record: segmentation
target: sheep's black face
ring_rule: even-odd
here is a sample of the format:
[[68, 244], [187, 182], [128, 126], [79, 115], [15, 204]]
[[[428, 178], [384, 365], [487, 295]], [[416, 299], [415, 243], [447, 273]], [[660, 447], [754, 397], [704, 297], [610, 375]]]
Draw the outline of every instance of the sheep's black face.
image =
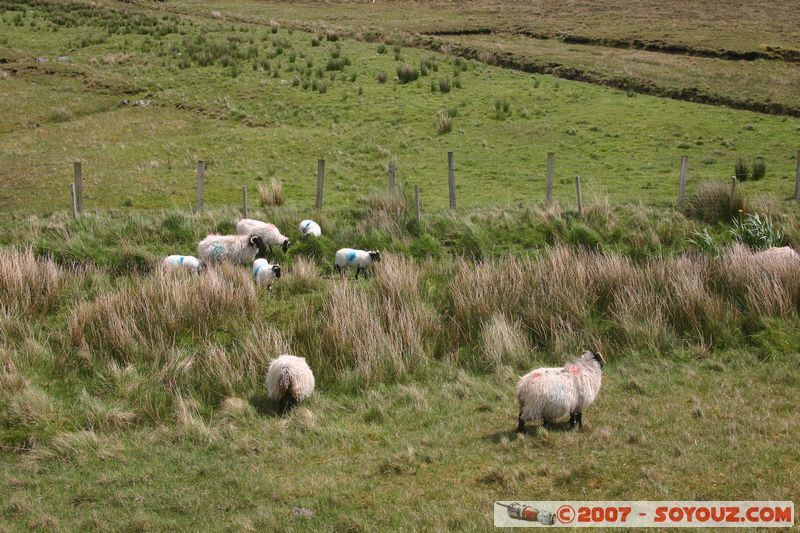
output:
[[264, 243], [262, 238], [256, 235], [251, 236], [249, 241], [252, 246], [256, 247], [260, 254], [266, 254], [266, 247]]
[[207, 268], [206, 262], [202, 261], [199, 264], [197, 271], [199, 273], [205, 272]]
[[283, 241], [282, 248], [283, 252], [287, 252], [288, 249], [291, 244], [291, 240], [287, 239]]
[[369, 251], [368, 253], [372, 262], [379, 262], [381, 261], [380, 254], [378, 251]]
[[277, 264], [272, 266], [272, 270], [276, 278], [280, 278], [281, 276], [281, 267]]
[[601, 369], [604, 367], [605, 363], [604, 359], [600, 352], [592, 352], [592, 354], [594, 358], [598, 363]]

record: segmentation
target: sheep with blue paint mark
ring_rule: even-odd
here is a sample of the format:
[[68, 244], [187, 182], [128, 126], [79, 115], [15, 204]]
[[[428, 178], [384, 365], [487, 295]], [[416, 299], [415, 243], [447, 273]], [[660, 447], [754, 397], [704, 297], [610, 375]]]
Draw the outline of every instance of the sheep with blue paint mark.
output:
[[208, 264], [227, 262], [238, 264], [252, 264], [257, 254], [265, 254], [265, 247], [262, 238], [257, 235], [223, 235], [211, 234], [201, 241], [198, 246], [198, 255], [201, 260]]
[[204, 262], [200, 261], [197, 257], [192, 256], [174, 255], [170, 255], [163, 260], [164, 267], [168, 270], [172, 270], [185, 269], [197, 273], [204, 271], [206, 267]]
[[600, 352], [585, 351], [577, 360], [560, 368], [539, 368], [521, 377], [517, 386], [517, 394], [519, 407], [518, 432], [524, 433], [526, 421], [540, 421], [550, 423], [568, 415], [571, 428], [582, 424], [582, 411], [593, 403], [600, 389], [602, 369], [605, 362]]
[[286, 252], [291, 244], [291, 241], [285, 236], [281, 232], [274, 224], [268, 223], [253, 219], [242, 219], [237, 222], [236, 227], [237, 234], [242, 235], [256, 235], [260, 237], [272, 254], [272, 245], [280, 245], [283, 251]]
[[276, 278], [281, 278], [281, 267], [277, 264], [270, 264], [268, 260], [263, 258], [259, 258], [254, 261], [252, 274], [256, 285], [265, 286], [271, 291], [272, 283]]
[[304, 358], [286, 354], [278, 357], [272, 361], [267, 372], [266, 385], [269, 398], [282, 403], [282, 411], [292, 407], [297, 403], [309, 397], [313, 392], [315, 385], [314, 375]]
[[317, 223], [312, 220], [302, 220], [299, 226], [299, 230], [304, 237], [310, 236], [317, 237], [321, 237], [321, 227]]
[[361, 272], [365, 272], [375, 263], [380, 262], [380, 253], [377, 251], [366, 251], [347, 248], [344, 248], [337, 251], [335, 255], [335, 267], [338, 273], [346, 277], [346, 270], [348, 266], [352, 266], [356, 267], [356, 280]]

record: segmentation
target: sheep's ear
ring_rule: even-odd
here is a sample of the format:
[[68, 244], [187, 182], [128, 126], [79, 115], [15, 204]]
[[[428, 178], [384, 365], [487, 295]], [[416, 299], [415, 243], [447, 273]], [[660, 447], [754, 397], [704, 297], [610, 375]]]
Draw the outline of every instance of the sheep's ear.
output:
[[593, 355], [595, 359], [599, 364], [602, 369], [605, 364], [605, 361], [601, 353], [599, 352], [592, 352]]

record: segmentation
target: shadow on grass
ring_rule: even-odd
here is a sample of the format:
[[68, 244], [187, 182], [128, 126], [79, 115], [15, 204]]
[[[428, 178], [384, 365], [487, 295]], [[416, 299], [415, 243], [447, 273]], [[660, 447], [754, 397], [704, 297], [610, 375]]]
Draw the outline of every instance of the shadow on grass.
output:
[[271, 400], [265, 392], [255, 394], [250, 397], [249, 401], [259, 415], [267, 417], [281, 417], [288, 416], [294, 408], [295, 406], [284, 402]]
[[[532, 437], [538, 436], [542, 428], [547, 430], [550, 433], [565, 433], [573, 431], [580, 431], [580, 427], [571, 428], [568, 421], [561, 423], [555, 423], [533, 424], [526, 425], [526, 430], [524, 435]], [[495, 432], [487, 435], [482, 438], [485, 440], [497, 444], [501, 442], [503, 438], [510, 439], [514, 439], [518, 434], [516, 427], [512, 427], [507, 430]]]

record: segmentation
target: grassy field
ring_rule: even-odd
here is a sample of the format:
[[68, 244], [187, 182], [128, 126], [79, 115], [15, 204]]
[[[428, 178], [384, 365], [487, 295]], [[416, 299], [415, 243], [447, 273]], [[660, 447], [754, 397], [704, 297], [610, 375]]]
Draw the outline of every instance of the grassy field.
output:
[[[362, 38], [382, 38], [411, 42], [417, 33], [440, 35], [439, 43], [452, 42], [447, 33], [491, 32], [493, 46], [501, 46], [517, 69], [549, 72], [570, 79], [582, 79], [604, 85], [685, 100], [706, 102], [782, 114], [800, 115], [795, 64], [800, 58], [800, 33], [796, 32], [797, 14], [791, 2], [776, 1], [754, 6], [747, 2], [731, 1], [710, 3], [669, 1], [655, 4], [620, 0], [597, 2], [561, 2], [556, 5], [540, 2], [418, 2], [388, 1], [367, 6], [351, 2], [260, 2], [228, 0], [214, 4], [214, 12], [222, 16], [264, 24], [277, 20], [301, 28], [323, 29], [336, 28]], [[209, 17], [210, 11], [204, 3], [186, 1], [170, 4], [169, 11]], [[762, 59], [742, 65], [738, 59]], [[625, 49], [649, 50], [634, 55]], [[750, 76], [751, 71], [767, 74]], [[663, 68], [650, 68], [661, 63]]]
[[[363, 3], [214, 2], [131, 3], [0, 0], [0, 216], [0, 530], [490, 531], [493, 501], [504, 499], [791, 500], [799, 495], [800, 264], [758, 259], [753, 253], [771, 246], [800, 247], [800, 220], [793, 194], [799, 119], [654, 97], [493, 66], [488, 55], [475, 60], [382, 41], [412, 42], [416, 33], [491, 28], [503, 34], [446, 36], [452, 43], [671, 85], [694, 84], [686, 72], [707, 74], [706, 90], [790, 103], [797, 82], [784, 61], [741, 62], [524, 38], [518, 31], [649, 40], [740, 51], [797, 48], [796, 15], [786, 1], [756, 7], [663, 2], [656, 8], [628, 2], [560, 3]], [[517, 377], [537, 366], [560, 366], [585, 349], [601, 350], [607, 359], [600, 395], [577, 431], [555, 423], [517, 436]], [[285, 272], [270, 291], [254, 285], [249, 265], [215, 267], [201, 275], [162, 272], [159, 263], [166, 254], [193, 254], [204, 235], [235, 232], [242, 185], [250, 190], [250, 216], [276, 223], [295, 244], [277, 257]], [[315, 395], [287, 414], [267, 399], [263, 383], [270, 359], [286, 351], [306, 357], [317, 378]], [[381, 250], [383, 259], [366, 280], [339, 280], [332, 268], [333, 253], [342, 246]], [[72, 221], [68, 193], [74, 160], [82, 160], [87, 214]], [[195, 165], [206, 160], [206, 211], [193, 215]], [[690, 163], [687, 205], [675, 209], [679, 159], [687, 153]], [[459, 209], [448, 211], [446, 156], [455, 151]], [[556, 151], [555, 204], [543, 205], [546, 153]], [[316, 159], [326, 159], [325, 207], [313, 210]], [[271, 190], [273, 179], [281, 182], [285, 204], [259, 206], [259, 187]], [[321, 224], [323, 237], [305, 241], [296, 224], [309, 216]], [[399, 194], [385, 193], [386, 167], [398, 166]], [[574, 199], [574, 175], [582, 177], [585, 210], [578, 214]], [[412, 186], [422, 186], [422, 220], [415, 220]], [[730, 189], [737, 162], [746, 165], [748, 177]], [[313, 510], [312, 518], [291, 514], [294, 506]], [[698, 23], [678, 24], [688, 11]]]
[[[723, 246], [730, 243], [730, 228], [722, 222], [710, 226], [662, 209], [593, 207], [581, 218], [565, 210], [493, 209], [430, 216], [418, 227], [404, 199], [373, 193], [356, 209], [331, 210], [321, 221], [325, 238], [299, 243], [280, 259], [286, 272], [271, 291], [253, 288], [247, 268], [221, 268], [200, 276], [163, 276], [156, 267], [159, 256], [174, 251], [190, 252], [199, 237], [211, 230], [230, 231], [236, 212], [213, 210], [197, 218], [179, 213], [91, 215], [75, 222], [56, 216], [4, 223], [0, 262], [0, 459], [3, 465], [2, 519], [10, 528], [175, 530], [196, 528], [329, 530], [488, 529], [492, 500], [505, 498], [660, 499], [790, 499], [797, 494], [797, 357], [798, 265], [754, 262], [741, 248], [711, 256], [689, 241], [704, 228]], [[609, 360], [599, 401], [586, 412], [584, 429], [570, 433], [557, 425], [516, 436], [514, 387], [518, 375], [530, 367], [558, 365], [586, 345], [601, 349]], [[313, 399], [284, 417], [265, 397], [262, 381], [270, 357], [287, 350], [306, 355], [318, 379]], [[340, 282], [331, 273], [332, 250], [345, 241], [383, 248], [385, 258], [369, 280]], [[255, 214], [288, 229], [303, 213], [283, 206]], [[800, 235], [796, 214], [787, 211], [778, 223], [795, 247]], [[315, 511], [312, 520], [290, 514], [295, 505]]]
[[[100, 23], [98, 7], [64, 16], [57, 4], [44, 4], [16, 22], [10, 11], [2, 17], [5, 41], [0, 50], [6, 59], [2, 83], [8, 97], [2, 117], [1, 183], [0, 204], [6, 211], [31, 212], [67, 208], [73, 160], [83, 160], [87, 208], [189, 208], [193, 201], [195, 160], [207, 160], [207, 205], [236, 205], [242, 185], [253, 190], [274, 177], [282, 179], [290, 205], [303, 206], [312, 202], [317, 158], [327, 159], [326, 204], [351, 204], [363, 193], [384, 183], [386, 165], [396, 161], [399, 178], [408, 185], [420, 184], [425, 209], [446, 206], [446, 151], [455, 150], [460, 206], [476, 207], [543, 198], [546, 152], [557, 152], [556, 196], [566, 203], [574, 197], [574, 175], [581, 175], [588, 199], [609, 197], [613, 203], [634, 200], [661, 204], [675, 199], [679, 156], [690, 155], [690, 187], [707, 178], [728, 179], [737, 160], [762, 157], [768, 167], [764, 180], [741, 184], [748, 193], [785, 197], [792, 193], [798, 120], [654, 98], [539, 75], [533, 76], [419, 50], [377, 45], [345, 40], [312, 42], [312, 34], [281, 29], [146, 16], [132, 26], [123, 26], [121, 11]], [[397, 68], [407, 63], [419, 71], [424, 60], [429, 74], [404, 85], [397, 81]], [[452, 115], [452, 132], [439, 134], [434, 120], [441, 109]], [[149, 107], [119, 106], [122, 99], [148, 99]], [[342, 70], [327, 70], [329, 62], [348, 59]], [[375, 81], [379, 71], [388, 75], [385, 84]], [[159, 41], [144, 32], [166, 33]], [[312, 90], [316, 79], [325, 91]]]

